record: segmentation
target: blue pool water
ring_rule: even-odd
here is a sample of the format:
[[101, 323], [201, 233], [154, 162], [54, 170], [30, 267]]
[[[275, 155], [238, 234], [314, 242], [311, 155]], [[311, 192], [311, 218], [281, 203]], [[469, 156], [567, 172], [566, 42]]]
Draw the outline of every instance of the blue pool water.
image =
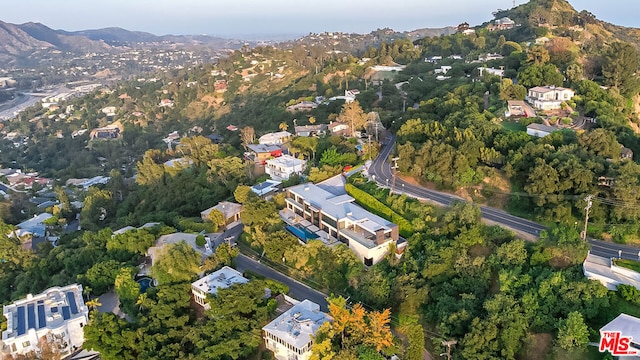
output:
[[294, 235], [299, 238], [305, 243], [309, 240], [317, 239], [318, 235], [304, 228], [302, 228], [290, 225], [287, 225], [286, 228], [288, 230]]
[[148, 277], [144, 277], [136, 281], [140, 284], [140, 293], [144, 293], [146, 292], [148, 288], [152, 286], [152, 279]]

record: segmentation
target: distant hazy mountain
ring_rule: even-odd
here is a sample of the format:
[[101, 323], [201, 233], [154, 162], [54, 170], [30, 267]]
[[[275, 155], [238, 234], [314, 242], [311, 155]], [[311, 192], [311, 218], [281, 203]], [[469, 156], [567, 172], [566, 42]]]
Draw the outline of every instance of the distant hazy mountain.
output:
[[231, 40], [218, 37], [202, 35], [167, 35], [159, 36], [149, 33], [137, 31], [132, 31], [115, 27], [101, 29], [77, 31], [54, 30], [42, 24], [31, 22], [17, 25], [0, 21], [0, 64], [14, 63], [18, 59], [36, 54], [40, 56], [47, 53], [58, 51], [76, 54], [84, 54], [90, 52], [104, 52], [119, 51], [135, 47], [140, 48], [147, 46], [157, 47], [162, 46], [200, 46], [215, 49], [239, 49], [245, 42], [241, 40]]

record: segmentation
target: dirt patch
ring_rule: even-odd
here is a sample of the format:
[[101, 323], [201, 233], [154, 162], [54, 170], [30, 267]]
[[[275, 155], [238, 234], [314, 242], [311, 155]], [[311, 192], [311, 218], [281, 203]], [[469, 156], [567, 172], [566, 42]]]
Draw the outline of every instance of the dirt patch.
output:
[[473, 245], [473, 246], [469, 248], [468, 252], [470, 256], [475, 257], [486, 257], [491, 253], [491, 249], [489, 247], [481, 245]]
[[526, 345], [522, 352], [520, 359], [523, 360], [535, 360], [542, 359], [546, 358], [546, 354], [550, 351], [553, 339], [552, 335], [548, 333], [540, 333], [538, 334], [530, 334], [527, 340]]
[[323, 77], [323, 83], [328, 83], [333, 77], [337, 76], [344, 77], [345, 73], [346, 72], [340, 71], [336, 71], [338, 72], [328, 74]]

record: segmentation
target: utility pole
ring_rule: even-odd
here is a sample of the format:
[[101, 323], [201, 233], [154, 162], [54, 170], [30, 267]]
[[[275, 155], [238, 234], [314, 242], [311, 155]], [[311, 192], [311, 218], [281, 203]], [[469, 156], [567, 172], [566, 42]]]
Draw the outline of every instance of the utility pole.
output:
[[[452, 340], [446, 341], [443, 340], [442, 342], [443, 346], [447, 346], [447, 359], [450, 360], [451, 360], [451, 346], [458, 344], [456, 340]], [[440, 354], [443, 355], [445, 354]]]
[[369, 160], [371, 160], [371, 134], [368, 134], [368, 147], [367, 151], [369, 155]]
[[391, 192], [392, 193], [394, 192], [395, 188], [396, 175], [397, 169], [398, 167], [397, 162], [400, 158], [398, 157], [396, 157], [391, 160], [394, 161], [394, 166], [392, 167], [393, 171], [392, 185]]
[[592, 205], [592, 200], [593, 196], [592, 195], [588, 195], [584, 200], [587, 202], [587, 206], [585, 208], [586, 211], [585, 216], [584, 230], [582, 234], [582, 240], [586, 242], [587, 234], [587, 228], [589, 216], [590, 209]]

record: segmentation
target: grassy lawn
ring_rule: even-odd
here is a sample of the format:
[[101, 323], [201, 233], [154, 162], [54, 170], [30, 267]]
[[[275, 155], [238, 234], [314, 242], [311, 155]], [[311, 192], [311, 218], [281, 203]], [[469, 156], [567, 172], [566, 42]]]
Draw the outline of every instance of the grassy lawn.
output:
[[638, 272], [640, 272], [640, 262], [636, 261], [623, 259], [618, 259], [620, 260], [615, 260], [615, 265], [629, 269]]
[[510, 131], [525, 131], [527, 130], [526, 126], [525, 126], [520, 123], [511, 122], [503, 121], [501, 124], [504, 129]]

